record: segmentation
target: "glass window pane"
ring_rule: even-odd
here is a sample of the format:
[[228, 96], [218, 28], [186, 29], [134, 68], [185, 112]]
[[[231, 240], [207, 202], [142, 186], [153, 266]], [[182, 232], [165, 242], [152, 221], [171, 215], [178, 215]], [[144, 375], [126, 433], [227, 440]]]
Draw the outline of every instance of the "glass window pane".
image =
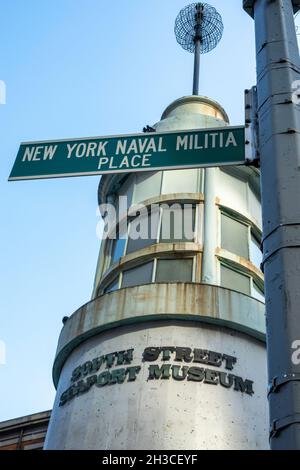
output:
[[248, 198], [249, 212], [253, 218], [255, 218], [258, 225], [260, 229], [262, 226], [261, 204], [260, 200], [250, 187], [248, 187]]
[[247, 259], [249, 258], [248, 241], [248, 235], [249, 227], [221, 213], [221, 247], [239, 256]]
[[152, 213], [146, 216], [139, 216], [130, 223], [129, 236], [127, 248], [126, 254], [148, 247], [157, 242], [157, 238], [159, 219], [159, 210], [155, 210], [157, 211], [152, 211]]
[[251, 235], [250, 252], [250, 261], [259, 269], [260, 269], [260, 265], [262, 261], [262, 253], [260, 247], [260, 245], [256, 238], [255, 238], [253, 234]]
[[[126, 213], [127, 209], [131, 206], [132, 202], [133, 191], [134, 183], [134, 176], [132, 175], [125, 179], [121, 187], [118, 191], [119, 198], [118, 203], [119, 216], [121, 217], [122, 215]], [[122, 197], [124, 199], [119, 199]]]
[[221, 265], [221, 283], [222, 287], [225, 287], [230, 289], [239, 291], [245, 294], [250, 295], [250, 278], [243, 274], [231, 269]]
[[156, 282], [192, 282], [193, 259], [166, 259], [164, 260], [157, 260]]
[[136, 182], [134, 196], [134, 203], [136, 204], [146, 200], [153, 197], [160, 195], [161, 188], [161, 184], [162, 172], [146, 172], [144, 173], [137, 173], [136, 178]]
[[236, 177], [234, 177], [221, 170], [219, 174], [218, 180], [217, 195], [221, 200], [224, 206], [230, 207], [238, 212], [247, 212], [248, 208], [247, 193], [247, 183], [243, 181]]
[[197, 184], [198, 182], [198, 169], [184, 169], [186, 170], [181, 170], [163, 171], [163, 177], [162, 194], [185, 193], [191, 193], [198, 192]]
[[112, 264], [118, 262], [119, 260], [124, 254], [125, 247], [126, 243], [126, 239], [120, 238], [122, 239], [117, 239], [113, 241], [112, 256]]
[[182, 207], [178, 204], [175, 204], [169, 208], [164, 208], [162, 214], [162, 220], [160, 236], [160, 242], [169, 243], [194, 241], [195, 236], [194, 232], [195, 228], [195, 208], [191, 205], [187, 204]]
[[107, 293], [112, 292], [118, 289], [119, 287], [119, 276], [113, 281], [105, 288], [104, 293]]
[[265, 302], [265, 299], [263, 291], [258, 286], [255, 282], [253, 282], [252, 289], [252, 297], [253, 297], [260, 301]]
[[150, 283], [152, 280], [152, 273], [153, 263], [152, 261], [150, 262], [145, 264], [131, 269], [123, 272], [123, 276], [122, 287], [128, 287], [140, 285]]

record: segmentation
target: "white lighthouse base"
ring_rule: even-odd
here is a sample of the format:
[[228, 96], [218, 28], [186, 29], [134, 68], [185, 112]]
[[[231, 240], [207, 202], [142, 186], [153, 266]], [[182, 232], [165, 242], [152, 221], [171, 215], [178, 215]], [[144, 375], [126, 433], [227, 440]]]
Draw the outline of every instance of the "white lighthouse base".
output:
[[57, 394], [44, 449], [115, 449], [130, 450], [145, 449], [149, 450], [212, 449], [268, 449], [266, 382], [266, 354], [264, 344], [248, 335], [225, 328], [194, 322], [172, 321], [147, 322], [140, 325], [121, 327], [104, 332], [81, 343], [68, 357], [63, 367], [58, 386]]

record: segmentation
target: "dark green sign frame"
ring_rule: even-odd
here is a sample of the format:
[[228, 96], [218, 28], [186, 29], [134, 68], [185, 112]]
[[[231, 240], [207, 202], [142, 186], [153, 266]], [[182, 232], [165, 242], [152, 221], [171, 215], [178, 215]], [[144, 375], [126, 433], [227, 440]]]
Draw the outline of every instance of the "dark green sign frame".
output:
[[22, 143], [18, 152], [16, 160], [9, 178], [9, 181], [78, 176], [99, 175], [104, 174], [152, 171], [232, 165], [241, 165], [245, 163], [245, 127], [228, 127], [220, 128], [166, 132], [162, 133], [149, 133], [130, 135], [49, 141]]

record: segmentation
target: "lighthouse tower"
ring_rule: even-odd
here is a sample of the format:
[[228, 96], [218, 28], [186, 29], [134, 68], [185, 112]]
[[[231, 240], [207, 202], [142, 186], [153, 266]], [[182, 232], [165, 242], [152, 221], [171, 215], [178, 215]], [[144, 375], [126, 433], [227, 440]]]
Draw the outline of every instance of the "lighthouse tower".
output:
[[[115, 215], [101, 244], [92, 299], [78, 310], [65, 322], [59, 340], [53, 370], [53, 377], [57, 392], [45, 445], [45, 449], [150, 449], [268, 449], [264, 296], [264, 283], [260, 265], [262, 256], [260, 249], [261, 234], [260, 175], [256, 168], [247, 166], [179, 170], [106, 175], [100, 179], [98, 200], [105, 223], [112, 208]], [[178, 99], [169, 105], [152, 129], [157, 132], [207, 128], [209, 132], [229, 124], [228, 116], [220, 105], [207, 97], [193, 95]], [[148, 236], [139, 236], [146, 226]]]

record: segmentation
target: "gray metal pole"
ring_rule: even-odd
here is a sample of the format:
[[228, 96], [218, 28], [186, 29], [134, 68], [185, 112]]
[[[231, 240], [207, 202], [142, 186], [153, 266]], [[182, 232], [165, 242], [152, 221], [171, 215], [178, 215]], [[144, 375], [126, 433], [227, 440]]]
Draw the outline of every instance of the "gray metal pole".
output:
[[195, 45], [194, 62], [194, 67], [193, 86], [193, 95], [198, 95], [199, 93], [199, 86], [200, 66], [200, 50], [201, 44], [200, 39], [195, 41]]
[[254, 14], [256, 35], [258, 110], [263, 218], [263, 239], [267, 332], [268, 368], [269, 378], [270, 442], [272, 449], [300, 449], [300, 354], [296, 354], [300, 338], [300, 106], [293, 102], [293, 82], [300, 79], [300, 63], [293, 14], [299, 7], [299, 0], [283, 0], [244, 0], [244, 7], [250, 14]]
[[193, 95], [199, 95], [199, 86], [200, 66], [201, 44], [201, 33], [202, 29], [201, 25], [203, 12], [203, 6], [200, 2], [196, 6], [196, 11], [195, 18], [196, 22], [195, 31], [195, 38], [194, 40], [195, 44], [194, 61], [194, 65], [193, 88]]

